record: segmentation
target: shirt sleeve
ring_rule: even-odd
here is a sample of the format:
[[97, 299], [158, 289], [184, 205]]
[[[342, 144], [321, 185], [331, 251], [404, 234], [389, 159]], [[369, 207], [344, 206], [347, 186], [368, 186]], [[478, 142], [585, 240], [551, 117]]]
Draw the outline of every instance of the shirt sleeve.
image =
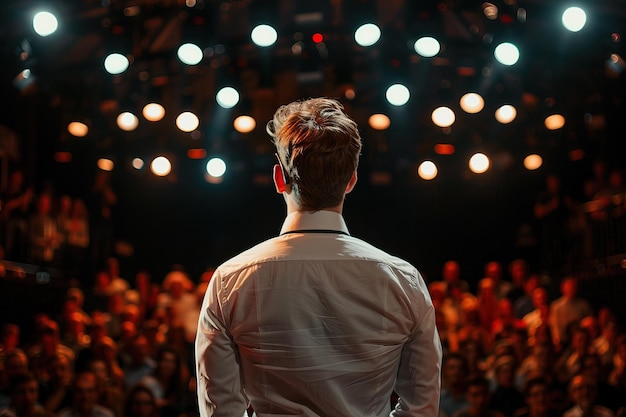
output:
[[422, 300], [420, 300], [421, 310], [421, 318], [410, 337], [403, 347], [399, 367], [395, 391], [399, 398], [395, 409], [391, 411], [390, 417], [437, 417], [439, 413], [442, 351], [441, 344], [435, 321], [435, 312], [423, 280], [420, 279]]
[[196, 371], [198, 402], [200, 417], [242, 416], [248, 407], [248, 401], [244, 393], [241, 377], [237, 347], [229, 333], [223, 317], [219, 296], [219, 278], [214, 276], [207, 289], [200, 314], [195, 344], [195, 350], [197, 365]]

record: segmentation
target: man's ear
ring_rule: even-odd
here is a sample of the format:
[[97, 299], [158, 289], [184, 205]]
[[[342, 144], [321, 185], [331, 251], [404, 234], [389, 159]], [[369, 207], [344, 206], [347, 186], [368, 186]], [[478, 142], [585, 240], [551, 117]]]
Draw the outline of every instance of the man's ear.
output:
[[351, 192], [355, 186], [358, 178], [357, 173], [358, 172], [354, 171], [350, 180], [346, 188], [345, 194], [347, 194]]
[[279, 164], [275, 164], [273, 168], [273, 178], [275, 186], [277, 193], [281, 194], [286, 191], [286, 185], [284, 180], [284, 176], [281, 168]]

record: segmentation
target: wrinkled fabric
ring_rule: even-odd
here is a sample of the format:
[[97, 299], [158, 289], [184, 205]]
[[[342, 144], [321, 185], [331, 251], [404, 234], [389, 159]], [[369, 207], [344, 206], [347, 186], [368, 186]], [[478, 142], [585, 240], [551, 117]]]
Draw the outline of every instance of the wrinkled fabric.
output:
[[[392, 256], [355, 237], [351, 237], [340, 214], [326, 211], [311, 213], [293, 213], [286, 218], [279, 236], [268, 240], [242, 253], [217, 268], [209, 285], [201, 309], [196, 340], [198, 395], [201, 416], [240, 416], [251, 402], [257, 416], [320, 416], [345, 417], [414, 416], [434, 417], [438, 414], [441, 356], [441, 346], [435, 324], [434, 310], [425, 283], [417, 270], [407, 262]], [[390, 397], [394, 389], [399, 398], [395, 411], [391, 410]]]

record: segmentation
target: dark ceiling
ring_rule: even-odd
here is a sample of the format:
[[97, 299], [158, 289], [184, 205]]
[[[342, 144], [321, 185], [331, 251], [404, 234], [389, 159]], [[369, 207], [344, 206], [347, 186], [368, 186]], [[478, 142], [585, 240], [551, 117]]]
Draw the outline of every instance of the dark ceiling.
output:
[[[22, 0], [0, 4], [0, 82], [1, 106], [0, 123], [14, 134], [3, 133], [4, 163], [19, 163], [28, 170], [31, 183], [53, 182], [60, 192], [79, 194], [88, 190], [97, 158], [105, 156], [116, 161], [116, 184], [125, 201], [119, 235], [138, 246], [142, 234], [171, 213], [161, 211], [186, 203], [198, 207], [198, 214], [182, 214], [197, 222], [188, 227], [176, 222], [161, 233], [169, 236], [183, 230], [199, 242], [198, 262], [214, 263], [276, 231], [282, 215], [280, 203], [267, 186], [273, 158], [264, 125], [278, 105], [307, 96], [338, 96], [361, 127], [365, 143], [361, 172], [361, 188], [348, 209], [357, 231], [416, 261], [437, 263], [449, 256], [464, 257], [465, 246], [482, 226], [501, 232], [499, 238], [478, 240], [494, 251], [483, 256], [513, 257], [501, 247], [512, 248], [516, 227], [529, 219], [529, 205], [541, 187], [543, 175], [552, 170], [569, 179], [570, 191], [578, 190], [594, 159], [605, 159], [610, 166], [624, 168], [624, 100], [626, 96], [623, 67], [608, 64], [613, 53], [625, 57], [626, 1], [587, 1], [587, 26], [579, 33], [566, 32], [560, 24], [560, 14], [569, 1], [491, 1], [500, 9], [497, 20], [485, 18], [481, 1], [336, 0], [318, 1], [198, 1], [193, 9], [183, 1], [59, 0], [52, 2], [61, 22], [59, 32], [45, 39], [35, 36], [30, 23], [33, 10], [45, 2]], [[185, 152], [193, 147], [224, 156], [231, 165], [222, 190], [203, 181], [201, 161], [188, 160]], [[129, 109], [137, 114], [148, 100], [161, 100], [169, 113], [157, 124], [142, 122], [135, 132], [122, 132], [114, 125], [117, 112]], [[151, 157], [164, 152], [173, 158], [174, 173], [161, 182], [129, 168], [133, 156]], [[375, 21], [382, 29], [382, 39], [371, 48], [356, 47], [352, 36], [356, 26], [367, 21]], [[270, 48], [253, 47], [248, 34], [256, 23], [273, 23], [279, 32], [278, 42]], [[201, 64], [187, 68], [176, 59], [175, 50], [182, 42], [194, 40], [206, 50]], [[493, 46], [504, 40], [519, 44], [521, 60], [511, 68], [500, 65], [493, 58]], [[490, 154], [495, 164], [483, 181], [467, 171], [467, 157], [478, 149]], [[172, 120], [183, 109], [194, 110], [201, 118], [200, 137], [176, 131]], [[383, 100], [386, 87], [396, 81], [408, 84], [412, 98], [405, 107], [393, 108]], [[105, 55], [115, 50], [133, 56], [130, 68], [117, 77], [102, 70]], [[420, 58], [412, 49], [413, 42], [421, 35], [437, 36], [443, 48], [436, 58]], [[228, 112], [215, 104], [215, 91], [226, 84], [238, 87], [242, 101]], [[463, 114], [457, 100], [469, 90], [484, 95], [487, 107], [477, 115]], [[454, 109], [458, 118], [450, 130], [435, 127], [429, 119], [433, 109], [444, 104]], [[440, 166], [440, 177], [430, 184], [416, 178], [416, 165], [425, 158], [434, 158]], [[436, 234], [449, 243], [445, 252], [433, 252], [421, 240], [397, 236], [407, 229], [412, 236]], [[255, 131], [244, 135], [233, 132], [232, 119], [239, 114], [250, 114], [258, 120]], [[499, 125], [492, 114], [501, 104], [515, 104], [519, 117], [510, 125]], [[390, 130], [380, 133], [366, 126], [369, 115], [384, 112], [393, 120]], [[66, 133], [65, 125], [75, 119], [85, 120], [91, 129], [87, 138], [77, 139]], [[524, 171], [521, 158], [534, 151], [544, 156], [544, 166], [536, 173]], [[566, 116], [565, 128], [549, 132], [543, 125], [544, 118], [555, 111]], [[443, 156], [433, 153], [436, 143], [452, 143], [457, 149], [455, 155]], [[28, 66], [35, 80], [26, 86], [13, 83], [17, 74]], [[265, 206], [279, 211], [260, 221], [248, 212]], [[197, 223], [208, 215], [231, 227], [226, 229]], [[387, 230], [371, 230], [378, 217], [389, 217], [393, 217]], [[53, 159], [58, 150], [72, 153], [72, 162], [61, 164]], [[323, 33], [325, 49], [318, 48], [310, 39], [313, 33]], [[291, 45], [302, 38], [303, 54], [293, 55]], [[162, 257], [168, 262], [182, 250], [167, 249], [175, 254]], [[348, 90], [355, 91], [354, 99], [345, 97]], [[29, 57], [19, 60], [25, 50]]]

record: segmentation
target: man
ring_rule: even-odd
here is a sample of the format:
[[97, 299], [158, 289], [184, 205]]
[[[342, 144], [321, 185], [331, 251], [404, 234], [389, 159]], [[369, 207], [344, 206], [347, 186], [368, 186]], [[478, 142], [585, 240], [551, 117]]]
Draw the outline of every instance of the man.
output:
[[38, 401], [39, 391], [39, 386], [38, 381], [34, 374], [26, 372], [20, 372], [12, 376], [10, 381], [11, 399], [10, 407], [0, 409], [0, 417], [56, 417], [54, 413], [45, 409]]
[[597, 404], [598, 389], [594, 382], [586, 380], [584, 376], [579, 374], [575, 376], [570, 380], [568, 388], [569, 396], [571, 401], [574, 405], [569, 409], [563, 413], [563, 417], [614, 417], [615, 415], [611, 410], [603, 406]]
[[[425, 284], [419, 272], [409, 264], [349, 235], [342, 213], [344, 197], [355, 187], [361, 142], [356, 123], [343, 112], [343, 107], [334, 100], [319, 98], [289, 104], [278, 109], [267, 128], [277, 149], [278, 164], [274, 166], [273, 176], [277, 192], [283, 195], [288, 211], [279, 236], [268, 240], [244, 252], [217, 268], [209, 284], [200, 315], [196, 343], [198, 399], [201, 416], [241, 416], [250, 404], [259, 417], [273, 415], [353, 417], [384, 416], [436, 416], [438, 412], [441, 357], [441, 345], [435, 325], [435, 313]], [[392, 411], [389, 404], [393, 391], [399, 398]]]
[[469, 404], [467, 400], [466, 394], [468, 374], [468, 366], [466, 357], [460, 353], [456, 352], [450, 352], [444, 356], [442, 372], [443, 382], [440, 397], [440, 415], [451, 417], [456, 413], [466, 408]]
[[563, 347], [571, 342], [568, 338], [567, 331], [568, 326], [574, 323], [578, 323], [586, 316], [593, 315], [593, 311], [588, 301], [583, 298], [578, 296], [578, 289], [577, 278], [570, 276], [566, 276], [562, 281], [560, 286], [561, 296], [550, 303], [548, 322], [551, 328], [554, 346]]
[[467, 381], [467, 388], [466, 395], [468, 403], [467, 408], [459, 411], [452, 416], [454, 417], [506, 417], [500, 412], [490, 407], [490, 398], [489, 381], [483, 376], [474, 376]]
[[58, 417], [114, 417], [113, 412], [109, 409], [98, 404], [97, 379], [95, 374], [90, 371], [82, 371], [76, 374], [72, 387], [72, 406], [63, 409], [58, 412]]

